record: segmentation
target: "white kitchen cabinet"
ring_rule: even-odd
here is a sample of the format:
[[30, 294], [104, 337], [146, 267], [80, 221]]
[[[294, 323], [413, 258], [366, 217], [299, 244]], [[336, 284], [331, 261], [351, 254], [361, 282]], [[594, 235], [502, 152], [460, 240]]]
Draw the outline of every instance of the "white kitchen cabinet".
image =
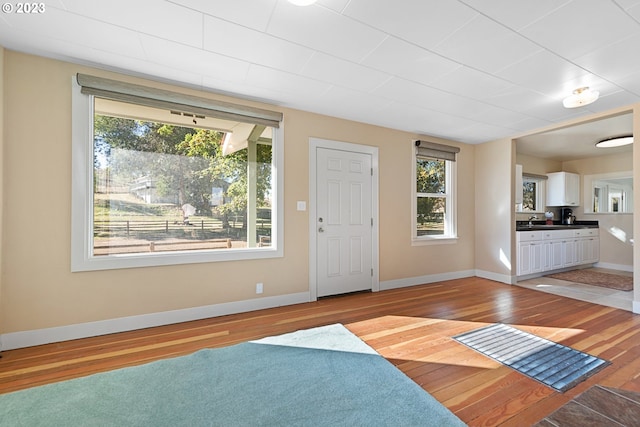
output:
[[599, 259], [599, 234], [597, 229], [586, 229], [582, 230], [576, 230], [575, 234], [577, 241], [577, 256], [576, 256], [578, 264], [593, 263], [597, 262]]
[[562, 241], [563, 255], [563, 268], [578, 265], [578, 259], [577, 255], [578, 251], [578, 242], [574, 239], [567, 239]]
[[545, 254], [547, 258], [547, 267], [544, 271], [548, 271], [563, 268], [564, 263], [563, 258], [563, 245], [562, 240], [553, 239], [553, 240], [545, 241]]
[[517, 271], [517, 275], [525, 275], [542, 272], [546, 264], [546, 256], [544, 252], [543, 232], [539, 231], [534, 231], [530, 232], [518, 232], [518, 250]]
[[580, 175], [566, 172], [547, 173], [547, 197], [546, 206], [579, 206], [580, 202]]
[[525, 276], [539, 273], [595, 263], [599, 261], [599, 229], [575, 229], [540, 231], [521, 231], [516, 233], [517, 255], [517, 265], [516, 272], [517, 276]]

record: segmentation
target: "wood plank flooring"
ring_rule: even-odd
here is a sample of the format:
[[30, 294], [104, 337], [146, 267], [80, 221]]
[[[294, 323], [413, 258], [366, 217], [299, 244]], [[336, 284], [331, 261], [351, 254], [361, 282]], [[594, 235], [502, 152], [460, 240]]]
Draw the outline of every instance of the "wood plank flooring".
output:
[[[328, 298], [315, 302], [141, 330], [4, 352], [0, 361], [0, 393], [7, 392], [164, 358], [188, 354], [202, 348], [227, 346], [249, 340], [334, 323], [342, 323], [405, 373], [470, 426], [529, 426], [537, 423], [594, 385], [640, 392], [640, 316], [625, 311], [477, 278], [468, 278], [375, 293], [367, 293]], [[611, 361], [612, 365], [562, 394], [491, 360], [452, 340], [451, 336], [496, 322], [514, 325], [526, 331]]]

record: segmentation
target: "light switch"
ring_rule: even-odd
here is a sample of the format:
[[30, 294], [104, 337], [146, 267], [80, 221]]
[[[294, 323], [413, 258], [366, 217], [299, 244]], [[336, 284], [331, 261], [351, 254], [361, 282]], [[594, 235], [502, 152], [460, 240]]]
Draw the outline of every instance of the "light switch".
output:
[[300, 211], [306, 211], [306, 202], [304, 201], [297, 201], [297, 210]]

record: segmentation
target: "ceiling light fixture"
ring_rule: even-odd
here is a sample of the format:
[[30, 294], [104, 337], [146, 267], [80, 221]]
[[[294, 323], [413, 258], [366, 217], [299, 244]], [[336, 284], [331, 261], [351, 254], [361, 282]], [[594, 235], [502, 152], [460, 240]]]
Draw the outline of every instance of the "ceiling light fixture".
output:
[[600, 141], [595, 144], [597, 148], [609, 148], [622, 146], [634, 143], [633, 135], [624, 135], [622, 136], [612, 137]]
[[565, 108], [574, 108], [584, 106], [592, 103], [597, 100], [599, 96], [599, 92], [591, 90], [589, 87], [582, 87], [574, 90], [572, 95], [569, 96], [563, 100], [563, 104]]
[[290, 3], [299, 6], [307, 6], [312, 4], [316, 2], [318, 0], [288, 0]]

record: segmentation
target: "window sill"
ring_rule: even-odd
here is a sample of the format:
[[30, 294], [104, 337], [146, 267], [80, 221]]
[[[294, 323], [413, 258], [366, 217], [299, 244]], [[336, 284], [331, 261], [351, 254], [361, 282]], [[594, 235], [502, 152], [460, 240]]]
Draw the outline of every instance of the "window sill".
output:
[[413, 238], [412, 241], [411, 246], [424, 246], [433, 245], [450, 244], [454, 244], [458, 242], [458, 237], [456, 236], [454, 237], [429, 237]]

